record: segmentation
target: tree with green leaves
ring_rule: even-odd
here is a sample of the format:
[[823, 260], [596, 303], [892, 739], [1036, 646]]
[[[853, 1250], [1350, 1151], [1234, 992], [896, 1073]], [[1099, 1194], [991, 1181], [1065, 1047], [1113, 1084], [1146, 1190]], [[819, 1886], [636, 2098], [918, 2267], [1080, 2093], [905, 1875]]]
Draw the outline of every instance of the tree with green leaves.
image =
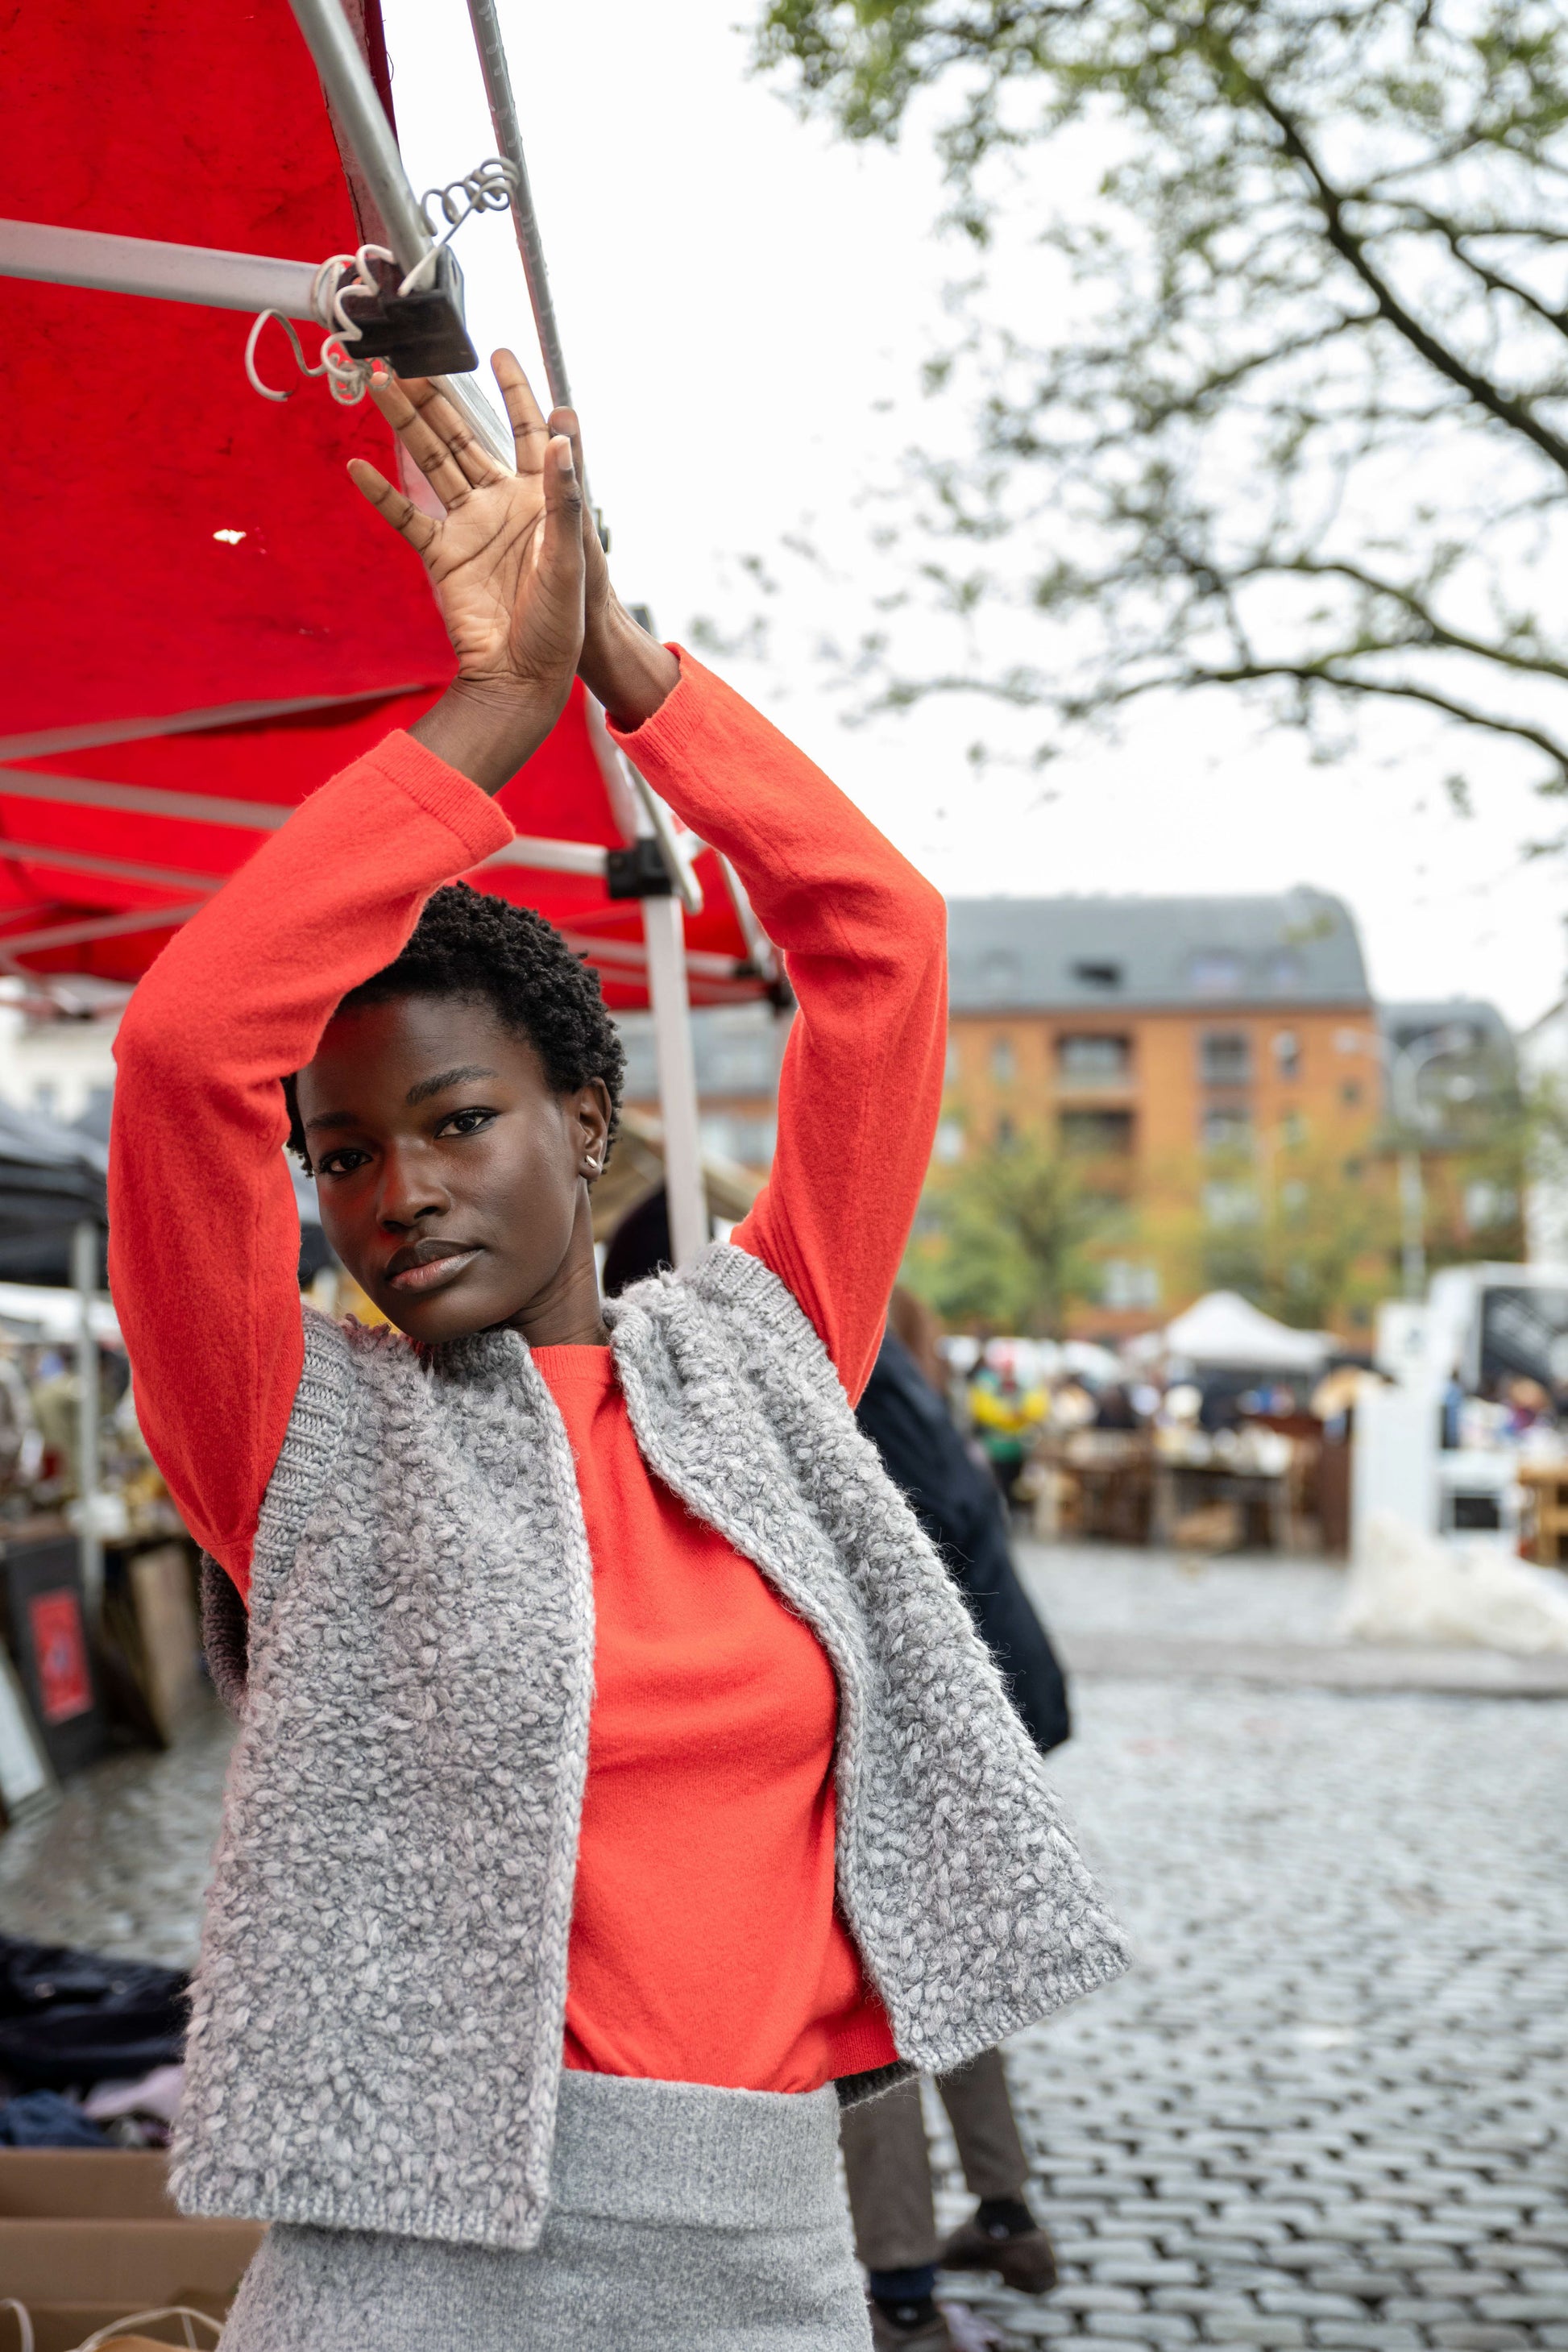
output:
[[1101, 1277], [1091, 1245], [1105, 1239], [1124, 1213], [1089, 1188], [1071, 1159], [1052, 1154], [1031, 1137], [976, 1156], [932, 1183], [926, 1195], [904, 1267], [903, 1279], [949, 1322], [1030, 1337], [1062, 1338], [1071, 1305], [1098, 1296]]
[[[932, 125], [980, 276], [964, 299], [963, 332], [931, 378], [967, 396], [979, 422], [964, 455], [918, 455], [898, 541], [907, 604], [994, 619], [939, 676], [910, 671], [896, 614], [859, 652], [892, 704], [959, 689], [1041, 711], [1040, 758], [1080, 727], [1156, 693], [1249, 695], [1331, 751], [1353, 740], [1352, 713], [1374, 708], [1435, 715], [1459, 740], [1512, 743], [1547, 791], [1568, 790], [1568, 626], [1559, 589], [1568, 514], [1568, 18], [1552, 0], [766, 0], [758, 58], [851, 138], [895, 140], [913, 116]], [[1031, 316], [998, 315], [983, 274], [997, 230], [1037, 242], [1042, 273]]]

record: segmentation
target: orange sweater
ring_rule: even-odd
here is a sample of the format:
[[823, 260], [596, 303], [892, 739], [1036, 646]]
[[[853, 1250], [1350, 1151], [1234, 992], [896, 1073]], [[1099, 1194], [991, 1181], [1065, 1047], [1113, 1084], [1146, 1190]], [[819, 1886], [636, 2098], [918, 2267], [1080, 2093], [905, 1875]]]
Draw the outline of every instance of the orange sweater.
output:
[[[801, 2091], [891, 2057], [891, 2034], [834, 1906], [836, 1692], [826, 1657], [748, 1560], [687, 1512], [642, 1464], [605, 1349], [536, 1351], [574, 1444], [595, 1579], [595, 1688], [571, 1950], [566, 2063], [603, 2072]], [[111, 1271], [145, 1433], [191, 1529], [245, 1588], [259, 1506], [288, 1423], [302, 1357], [280, 1075], [307, 1062], [339, 998], [399, 952], [430, 889], [472, 868], [511, 834], [493, 802], [408, 737], [397, 734], [320, 791], [174, 940], [142, 982], [122, 1030], [111, 1163]], [[707, 839], [731, 857], [786, 963], [801, 1006], [781, 1070], [779, 1140], [770, 1183], [732, 1240], [763, 1258], [795, 1293], [855, 1397], [867, 1378], [925, 1167], [940, 1096], [945, 1024], [942, 901], [810, 762], [722, 685], [684, 655], [681, 684], [627, 745], [655, 788]]]

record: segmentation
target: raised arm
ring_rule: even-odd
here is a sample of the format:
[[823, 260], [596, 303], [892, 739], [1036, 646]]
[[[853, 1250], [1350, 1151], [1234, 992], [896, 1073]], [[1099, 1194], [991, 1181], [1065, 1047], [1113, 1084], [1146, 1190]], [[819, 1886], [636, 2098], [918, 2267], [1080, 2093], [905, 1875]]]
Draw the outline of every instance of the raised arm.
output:
[[621, 739], [651, 784], [701, 836], [731, 857], [771, 939], [783, 951], [799, 1006], [780, 1071], [777, 1142], [768, 1185], [731, 1240], [763, 1258], [788, 1285], [816, 1327], [852, 1399], [868, 1377], [926, 1171], [940, 1104], [945, 1048], [945, 906], [937, 893], [808, 759], [721, 681], [682, 652], [679, 682], [649, 719]]
[[[585, 635], [580, 671], [639, 770], [684, 820], [731, 859], [770, 937], [784, 954], [799, 1008], [780, 1072], [778, 1139], [768, 1185], [731, 1240], [763, 1259], [788, 1285], [815, 1324], [853, 1399], [868, 1380], [930, 1157], [941, 1097], [945, 1045], [945, 908], [940, 897], [808, 758], [689, 655], [658, 645], [620, 607], [586, 516]], [[556, 411], [551, 425], [575, 435], [571, 412]]]
[[496, 373], [518, 429], [518, 473], [496, 467], [427, 384], [382, 387], [376, 399], [448, 509], [437, 523], [363, 462], [351, 469], [360, 488], [421, 554], [459, 659], [453, 688], [408, 735], [398, 733], [314, 794], [172, 943], [138, 988], [121, 1027], [110, 1167], [111, 1280], [133, 1367], [142, 1429], [188, 1526], [244, 1588], [258, 1508], [289, 1419], [302, 1361], [297, 1220], [281, 1149], [288, 1127], [279, 1079], [307, 1064], [340, 997], [396, 957], [430, 892], [505, 845], [512, 829], [489, 799], [547, 735], [565, 699], [582, 640], [583, 557], [579, 499], [569, 443], [542, 432], [516, 362], [499, 354]]

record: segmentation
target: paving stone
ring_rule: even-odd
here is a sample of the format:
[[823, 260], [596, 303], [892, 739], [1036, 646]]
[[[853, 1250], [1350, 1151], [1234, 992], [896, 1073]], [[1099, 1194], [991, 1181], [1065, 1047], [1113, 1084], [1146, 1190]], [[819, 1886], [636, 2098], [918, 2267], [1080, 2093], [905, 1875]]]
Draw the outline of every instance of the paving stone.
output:
[[1304, 2289], [1294, 2284], [1287, 2288], [1259, 2289], [1257, 2299], [1260, 2308], [1267, 2312], [1309, 2319], [1363, 2318], [1365, 2314], [1357, 2301], [1349, 2296]]
[[1193, 2320], [1175, 2314], [1159, 2315], [1145, 2311], [1136, 2315], [1095, 2312], [1087, 2316], [1088, 2332], [1094, 2336], [1160, 2346], [1194, 2343], [1198, 2334]]
[[1187, 2261], [1117, 2260], [1105, 2263], [1096, 2260], [1093, 2265], [1093, 2274], [1097, 2283], [1131, 2287], [1151, 2288], [1161, 2285], [1188, 2285], [1199, 2284], [1201, 2273], [1196, 2264]]
[[1419, 2331], [1407, 2326], [1377, 2324], [1363, 2320], [1359, 2322], [1342, 2321], [1323, 2321], [1314, 2324], [1311, 2332], [1313, 2344], [1343, 2348], [1343, 2352], [1424, 2352], [1426, 2340]]
[[1142, 2296], [1129, 2289], [1086, 2283], [1063, 2284], [1054, 2291], [1052, 2300], [1058, 2308], [1080, 2313], [1100, 2312], [1139, 2312], [1145, 2308]]
[[1475, 2322], [1439, 2322], [1429, 2330], [1431, 2341], [1444, 2352], [1515, 2352], [1531, 2343], [1530, 2334], [1519, 2326], [1485, 2325]]
[[1274, 2347], [1289, 2347], [1307, 2344], [1308, 2338], [1305, 2324], [1300, 2320], [1273, 2316], [1238, 2315], [1233, 2319], [1218, 2314], [1210, 2315], [1204, 2324], [1208, 2341], [1259, 2347], [1262, 2352], [1274, 2352]]

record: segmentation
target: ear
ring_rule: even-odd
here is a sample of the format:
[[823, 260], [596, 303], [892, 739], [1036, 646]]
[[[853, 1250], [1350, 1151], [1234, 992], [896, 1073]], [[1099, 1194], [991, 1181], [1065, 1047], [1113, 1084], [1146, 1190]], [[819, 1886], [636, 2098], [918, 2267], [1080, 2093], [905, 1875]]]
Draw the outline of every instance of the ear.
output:
[[578, 1147], [578, 1174], [590, 1184], [597, 1181], [607, 1159], [613, 1108], [608, 1090], [603, 1080], [595, 1078], [577, 1090], [570, 1099], [572, 1118]]

